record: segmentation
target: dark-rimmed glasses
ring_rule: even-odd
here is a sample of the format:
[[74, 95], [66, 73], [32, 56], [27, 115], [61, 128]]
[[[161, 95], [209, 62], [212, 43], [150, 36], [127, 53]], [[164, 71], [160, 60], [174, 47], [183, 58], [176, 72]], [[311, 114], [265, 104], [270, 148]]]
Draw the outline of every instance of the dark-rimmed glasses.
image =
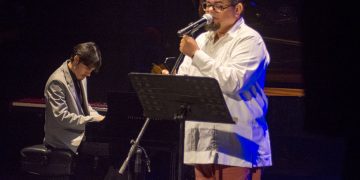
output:
[[224, 5], [220, 3], [216, 3], [212, 4], [207, 2], [203, 2], [202, 5], [203, 10], [205, 11], [209, 9], [211, 6], [215, 12], [221, 12], [225, 10], [227, 8], [232, 6], [231, 4], [226, 6], [227, 5]]

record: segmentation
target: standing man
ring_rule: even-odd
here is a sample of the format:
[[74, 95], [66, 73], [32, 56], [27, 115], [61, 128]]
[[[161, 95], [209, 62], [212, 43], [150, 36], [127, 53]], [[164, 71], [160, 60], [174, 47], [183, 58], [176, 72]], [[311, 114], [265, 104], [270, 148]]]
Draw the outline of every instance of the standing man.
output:
[[103, 120], [104, 116], [98, 114], [88, 103], [87, 90], [87, 83], [86, 78], [90, 76], [93, 71], [98, 71], [101, 65], [102, 61], [100, 50], [94, 42], [87, 42], [76, 45], [73, 49], [73, 52], [69, 59], [64, 62], [49, 78], [46, 84], [44, 92], [46, 102], [45, 119], [45, 124], [44, 129], [45, 133], [44, 144], [49, 148], [70, 150], [74, 153], [77, 154], [79, 146], [83, 139], [85, 131], [85, 124], [88, 122], [99, 122]]
[[202, 9], [213, 17], [213, 22], [206, 27], [208, 31], [198, 36], [195, 41], [192, 37], [184, 36], [180, 43], [180, 51], [186, 55], [178, 71], [179, 75], [201, 76], [214, 78], [219, 82], [224, 98], [232, 116], [235, 124], [210, 123], [187, 121], [185, 125], [184, 154], [184, 164], [195, 165], [195, 175], [197, 180], [210, 179], [234, 180], [261, 179], [261, 167], [272, 166], [272, 161], [268, 126], [265, 118], [268, 106], [268, 101], [263, 89], [266, 69], [270, 61], [268, 52], [261, 36], [253, 29], [246, 25], [242, 15], [244, 8], [243, 0], [203, 0]]

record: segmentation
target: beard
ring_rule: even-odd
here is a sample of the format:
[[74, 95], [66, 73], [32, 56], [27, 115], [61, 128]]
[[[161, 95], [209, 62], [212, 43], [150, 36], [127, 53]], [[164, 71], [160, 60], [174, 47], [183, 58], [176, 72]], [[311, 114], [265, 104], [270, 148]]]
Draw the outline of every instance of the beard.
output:
[[216, 31], [220, 28], [220, 24], [218, 23], [211, 22], [213, 23], [209, 24], [206, 24], [204, 28], [205, 28], [206, 31]]

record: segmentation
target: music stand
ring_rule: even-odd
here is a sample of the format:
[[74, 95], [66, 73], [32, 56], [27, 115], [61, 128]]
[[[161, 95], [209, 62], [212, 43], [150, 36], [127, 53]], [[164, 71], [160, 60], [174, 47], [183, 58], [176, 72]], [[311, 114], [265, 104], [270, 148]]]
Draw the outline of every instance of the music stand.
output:
[[152, 119], [175, 120], [179, 121], [179, 142], [178, 165], [178, 179], [182, 180], [183, 145], [184, 137], [184, 121], [186, 120], [217, 123], [225, 123], [234, 124], [224, 99], [219, 85], [216, 79], [207, 77], [203, 77], [167, 75], [163, 75], [144, 73], [128, 73], [133, 87], [136, 91], [143, 109], [143, 115], [148, 118]]

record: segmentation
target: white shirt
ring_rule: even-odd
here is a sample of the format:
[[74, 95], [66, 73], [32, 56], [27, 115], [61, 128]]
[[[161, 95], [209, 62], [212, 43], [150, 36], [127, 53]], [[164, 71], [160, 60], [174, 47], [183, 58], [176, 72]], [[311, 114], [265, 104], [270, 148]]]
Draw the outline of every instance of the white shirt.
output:
[[196, 40], [199, 46], [200, 50], [196, 51], [193, 58], [186, 56], [179, 69], [178, 75], [202, 76], [215, 78], [218, 82], [220, 86], [227, 105], [235, 124], [228, 124], [186, 121], [185, 126], [184, 151], [184, 164], [219, 164], [243, 167], [251, 167], [272, 166], [272, 161], [268, 126], [265, 118], [268, 106], [268, 100], [263, 90], [265, 77], [266, 68], [270, 61], [270, 58], [263, 40], [259, 34], [254, 30], [246, 25], [242, 17], [236, 23], [226, 34], [214, 43], [214, 32], [206, 32], [200, 35]]

